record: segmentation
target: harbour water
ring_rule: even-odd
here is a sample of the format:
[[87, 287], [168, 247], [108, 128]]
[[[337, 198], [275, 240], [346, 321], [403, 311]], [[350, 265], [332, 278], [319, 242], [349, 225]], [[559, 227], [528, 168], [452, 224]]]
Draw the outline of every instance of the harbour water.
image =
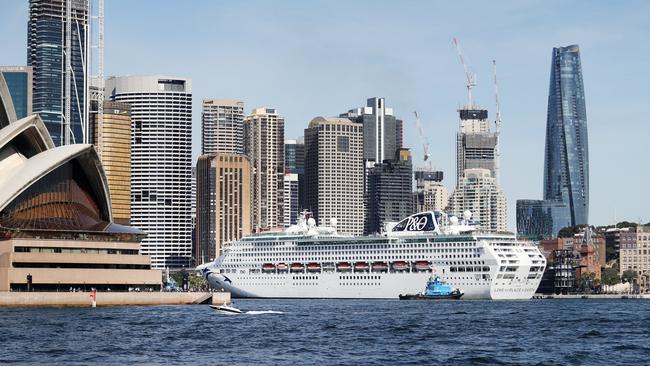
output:
[[650, 363], [650, 300], [573, 300], [481, 301], [315, 300], [237, 300], [234, 305], [250, 313], [239, 315], [219, 315], [205, 305], [136, 307], [17, 309], [0, 309], [1, 332], [0, 363], [42, 364], [46, 363], [77, 364], [101, 363], [198, 364], [226, 365], [275, 364], [473, 364], [534, 365], [573, 364], [577, 365], [616, 364], [640, 365]]

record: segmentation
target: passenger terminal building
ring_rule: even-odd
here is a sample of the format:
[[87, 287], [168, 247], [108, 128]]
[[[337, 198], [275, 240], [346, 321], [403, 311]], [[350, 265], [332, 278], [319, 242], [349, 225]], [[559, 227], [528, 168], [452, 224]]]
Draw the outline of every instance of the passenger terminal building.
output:
[[33, 115], [17, 120], [4, 80], [0, 76], [0, 291], [14, 291], [27, 289], [27, 277], [31, 275], [31, 289], [38, 291], [67, 291], [72, 288], [107, 290], [125, 290], [132, 288], [159, 290], [161, 285], [161, 271], [151, 269], [151, 257], [140, 254], [140, 243], [146, 234], [136, 228], [114, 224], [107, 180], [100, 160], [93, 146], [89, 144], [75, 144], [56, 147], [40, 117]]

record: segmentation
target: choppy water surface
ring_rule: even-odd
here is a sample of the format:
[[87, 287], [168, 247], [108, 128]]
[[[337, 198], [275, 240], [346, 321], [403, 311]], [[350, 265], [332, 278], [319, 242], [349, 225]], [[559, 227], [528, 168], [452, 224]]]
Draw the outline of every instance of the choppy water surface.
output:
[[360, 300], [239, 300], [235, 306], [253, 313], [238, 315], [218, 315], [206, 305], [184, 306], [128, 307], [68, 309], [0, 309], [0, 363], [93, 363], [216, 364], [394, 364], [398, 363], [425, 364], [530, 364], [539, 365], [572, 364], [650, 364], [650, 301], [636, 300], [539, 300], [516, 302], [465, 301], [424, 302]]

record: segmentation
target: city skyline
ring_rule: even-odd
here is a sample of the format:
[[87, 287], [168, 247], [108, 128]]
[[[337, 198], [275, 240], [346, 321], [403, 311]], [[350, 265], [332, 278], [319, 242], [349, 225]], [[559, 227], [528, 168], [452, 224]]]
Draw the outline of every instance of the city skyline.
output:
[[[454, 134], [457, 124], [456, 109], [465, 101], [464, 76], [451, 42], [453, 35], [460, 39], [471, 69], [478, 74], [477, 103], [489, 111], [489, 119], [494, 120], [494, 99], [491, 82], [491, 60], [496, 59], [499, 66], [500, 95], [503, 118], [501, 157], [501, 185], [508, 198], [509, 229], [514, 230], [516, 199], [542, 196], [543, 152], [548, 86], [549, 54], [553, 47], [577, 44], [581, 46], [590, 140], [590, 223], [598, 225], [619, 221], [649, 221], [642, 193], [646, 173], [639, 169], [634, 157], [647, 155], [648, 149], [642, 138], [650, 132], [640, 116], [647, 94], [644, 89], [648, 76], [638, 72], [648, 48], [636, 44], [634, 35], [647, 27], [642, 14], [648, 5], [640, 2], [625, 5], [538, 3], [472, 4], [475, 11], [461, 15], [462, 7], [430, 4], [391, 4], [371, 8], [368, 3], [347, 4], [338, 8], [328, 8], [321, 3], [295, 6], [252, 3], [218, 5], [207, 3], [198, 12], [181, 12], [188, 8], [171, 2], [151, 10], [144, 4], [131, 4], [129, 12], [118, 12], [121, 1], [106, 4], [106, 75], [166, 73], [194, 78], [193, 143], [193, 162], [200, 151], [200, 100], [204, 98], [236, 98], [251, 106], [271, 105], [281, 111], [286, 119], [286, 138], [297, 138], [311, 119], [317, 115], [334, 116], [360, 100], [374, 96], [385, 97], [397, 117], [404, 120], [405, 147], [412, 148], [414, 165], [421, 166], [422, 148], [411, 115], [417, 108], [431, 144], [434, 167], [452, 178], [455, 163]], [[1, 65], [25, 65], [25, 34], [15, 29], [26, 29], [27, 5], [21, 2], [6, 4], [0, 32], [19, 35], [7, 40], [0, 61]], [[151, 31], [133, 25], [146, 11], [151, 17], [180, 14], [179, 23], [187, 24], [186, 29], [174, 27], [174, 33]], [[237, 51], [217, 58], [208, 50], [197, 45], [212, 35]], [[345, 14], [358, 14], [360, 9], [378, 16], [391, 16], [396, 26], [385, 29]], [[263, 63], [245, 55], [255, 49], [279, 56], [265, 59]], [[635, 48], [638, 57], [618, 59], [615, 52]], [[274, 16], [263, 19], [247, 18], [254, 11], [266, 11]], [[231, 26], [243, 19], [248, 26], [233, 34]], [[161, 46], [170, 42], [178, 52], [171, 52]], [[626, 177], [615, 182], [616, 190], [612, 193], [612, 177]], [[319, 56], [334, 53], [342, 54], [339, 59]], [[443, 182], [449, 189], [455, 185], [453, 178]], [[571, 14], [572, 23], [563, 22], [564, 14]], [[324, 17], [330, 20], [321, 25], [314, 21]], [[361, 55], [355, 50], [359, 47], [369, 50]], [[499, 26], [493, 28], [493, 20], [499, 16]], [[200, 22], [210, 16], [219, 21]], [[251, 88], [253, 80], [265, 80]], [[279, 93], [276, 85], [281, 82], [284, 87]], [[398, 27], [407, 21], [411, 27]]]

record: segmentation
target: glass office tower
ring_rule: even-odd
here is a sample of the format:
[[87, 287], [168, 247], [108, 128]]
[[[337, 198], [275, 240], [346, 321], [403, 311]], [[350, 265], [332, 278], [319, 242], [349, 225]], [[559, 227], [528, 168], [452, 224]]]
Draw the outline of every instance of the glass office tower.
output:
[[584, 90], [579, 49], [578, 44], [565, 47], [553, 48], [548, 105], [544, 171], [544, 200], [558, 203], [556, 207], [564, 207], [564, 209], [553, 209], [553, 222], [569, 222], [573, 225], [588, 224], [589, 186], [589, 174], [587, 124]]
[[[39, 114], [46, 126], [56, 146], [65, 144], [65, 134], [69, 133], [69, 143], [84, 143], [88, 110], [86, 103], [87, 92], [88, 54], [87, 34], [88, 30], [88, 0], [30, 0], [27, 45], [27, 64], [33, 67], [33, 112]], [[71, 65], [70, 110], [70, 128], [65, 132], [65, 97], [66, 61], [65, 57], [66, 27], [66, 4], [71, 4], [71, 53], [70, 57]]]

